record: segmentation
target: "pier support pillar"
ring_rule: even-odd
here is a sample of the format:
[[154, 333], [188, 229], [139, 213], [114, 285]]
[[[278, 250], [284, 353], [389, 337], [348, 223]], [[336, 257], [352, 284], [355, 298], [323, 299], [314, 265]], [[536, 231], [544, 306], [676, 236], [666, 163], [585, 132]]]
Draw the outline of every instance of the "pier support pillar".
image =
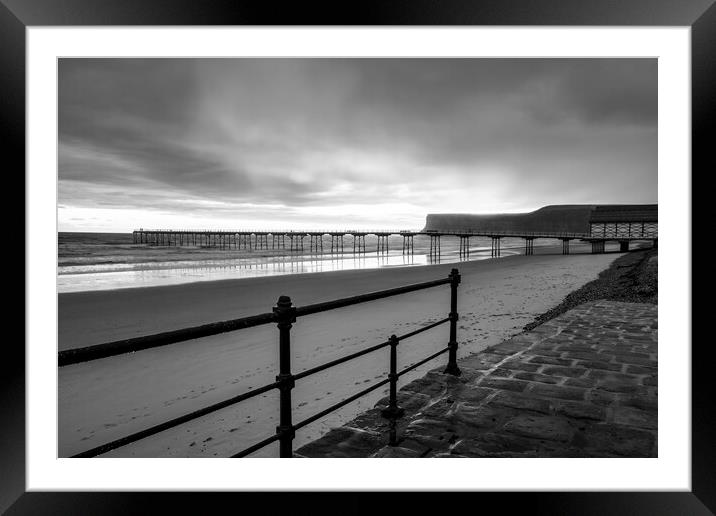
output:
[[434, 259], [439, 261], [441, 254], [441, 248], [440, 235], [436, 235], [430, 234], [430, 242], [429, 255], [431, 260]]
[[403, 234], [403, 240], [402, 255], [409, 255], [414, 254], [414, 235], [410, 234]]
[[461, 259], [465, 259], [469, 258], [470, 251], [470, 247], [469, 242], [471, 237], [467, 235], [459, 235], [459, 256]]
[[532, 237], [528, 237], [526, 238], [525, 239], [525, 255], [533, 255], [534, 253], [534, 238]]
[[388, 254], [389, 251], [388, 242], [389, 235], [379, 234], [377, 235], [378, 239], [377, 246], [376, 250], [378, 254]]
[[620, 246], [620, 252], [628, 252], [629, 250], [629, 242], [628, 240], [626, 241], [621, 241], [619, 242]]
[[562, 255], [566, 255], [570, 254], [570, 240], [568, 239], [562, 239]]
[[491, 257], [493, 258], [502, 256], [501, 255], [501, 237], [493, 237], [495, 236], [491, 237]]

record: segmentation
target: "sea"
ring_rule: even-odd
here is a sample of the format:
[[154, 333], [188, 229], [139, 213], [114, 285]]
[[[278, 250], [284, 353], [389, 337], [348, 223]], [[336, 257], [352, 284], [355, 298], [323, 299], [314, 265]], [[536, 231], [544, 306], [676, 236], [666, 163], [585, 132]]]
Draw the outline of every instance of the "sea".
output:
[[[133, 243], [132, 233], [58, 232], [58, 265], [57, 288], [60, 293], [172, 285], [192, 282], [347, 270], [423, 266], [432, 264], [491, 259], [491, 242], [489, 238], [474, 237], [470, 239], [469, 256], [461, 256], [458, 237], [442, 237], [439, 257], [430, 254], [430, 236], [420, 235], [414, 237], [413, 253], [405, 254], [402, 249], [403, 237], [399, 235], [389, 237], [388, 253], [377, 253], [378, 239], [373, 234], [365, 237], [365, 253], [353, 253], [352, 236], [344, 237], [344, 252], [331, 252], [330, 236], [324, 235], [323, 252], [310, 252], [306, 237], [303, 251], [273, 248], [269, 237], [269, 249], [224, 249], [206, 246], [161, 246]], [[501, 257], [524, 253], [524, 240], [516, 238], [503, 238], [501, 246]], [[544, 240], [535, 242], [535, 248], [559, 245], [559, 241]]]

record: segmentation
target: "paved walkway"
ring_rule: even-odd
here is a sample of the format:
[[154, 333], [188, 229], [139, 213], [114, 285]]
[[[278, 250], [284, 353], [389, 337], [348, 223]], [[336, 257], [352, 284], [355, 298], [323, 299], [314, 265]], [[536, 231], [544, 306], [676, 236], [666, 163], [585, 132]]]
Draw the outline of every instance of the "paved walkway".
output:
[[398, 425], [399, 444], [395, 448], [387, 445], [388, 423], [379, 412], [388, 404], [385, 399], [352, 421], [296, 451], [296, 456], [309, 457], [657, 457], [657, 306], [652, 304], [627, 303], [602, 300], [583, 304], [540, 326], [480, 353], [458, 361], [463, 374], [458, 378], [441, 373], [441, 367], [399, 389], [398, 402], [407, 412]]

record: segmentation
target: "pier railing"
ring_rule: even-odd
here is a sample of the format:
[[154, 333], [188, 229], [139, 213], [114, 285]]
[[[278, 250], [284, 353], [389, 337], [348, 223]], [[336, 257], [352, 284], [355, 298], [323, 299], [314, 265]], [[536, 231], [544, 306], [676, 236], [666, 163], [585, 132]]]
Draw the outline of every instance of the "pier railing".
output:
[[[449, 277], [300, 307], [293, 306], [289, 296], [280, 296], [272, 312], [248, 317], [80, 348], [58, 352], [58, 363], [60, 367], [148, 349], [276, 322], [279, 332], [279, 371], [274, 382], [124, 437], [74, 455], [72, 457], [94, 457], [140, 440], [275, 389], [279, 390], [279, 423], [275, 434], [237, 453], [231, 457], [244, 457], [274, 442], [279, 441], [280, 457], [293, 457], [293, 441], [296, 431], [384, 385], [389, 384], [388, 406], [382, 414], [390, 421], [389, 444], [397, 444], [396, 421], [404, 412], [397, 402], [397, 382], [399, 377], [436, 358], [444, 353], [448, 353], [448, 363], [444, 373], [460, 375], [457, 363], [457, 288], [460, 282], [458, 269], [452, 269]], [[403, 335], [392, 335], [385, 341], [343, 357], [295, 374], [291, 372], [291, 354], [290, 333], [293, 323], [300, 317], [434, 287], [450, 284], [450, 311], [448, 316]], [[296, 381], [386, 347], [390, 347], [389, 358], [389, 373], [386, 378], [319, 412], [297, 423], [293, 423], [291, 394]], [[429, 356], [399, 371], [397, 364], [397, 346], [402, 341], [448, 322], [450, 326], [448, 344]]]
[[234, 230], [228, 229], [206, 230], [176, 229], [146, 229], [134, 230], [132, 234], [152, 234], [156, 233], [171, 234], [200, 234], [205, 235], [209, 234], [236, 235], [293, 235], [297, 236], [320, 235], [349, 235], [353, 234], [362, 235], [431, 235], [456, 236], [460, 235], [471, 236], [519, 237], [564, 238], [587, 238], [591, 235], [587, 232], [543, 231], [515, 231], [466, 228], [449, 228], [447, 229], [361, 229], [312, 229], [300, 230], [242, 229]]

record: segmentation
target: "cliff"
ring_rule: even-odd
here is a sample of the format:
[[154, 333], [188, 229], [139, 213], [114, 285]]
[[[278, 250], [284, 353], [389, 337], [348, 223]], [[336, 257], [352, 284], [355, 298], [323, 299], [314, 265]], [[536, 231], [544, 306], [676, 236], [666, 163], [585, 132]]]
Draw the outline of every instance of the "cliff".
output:
[[476, 214], [427, 214], [425, 230], [475, 230], [529, 232], [566, 232], [589, 233], [589, 221], [594, 205], [550, 205], [528, 213], [475, 215]]

